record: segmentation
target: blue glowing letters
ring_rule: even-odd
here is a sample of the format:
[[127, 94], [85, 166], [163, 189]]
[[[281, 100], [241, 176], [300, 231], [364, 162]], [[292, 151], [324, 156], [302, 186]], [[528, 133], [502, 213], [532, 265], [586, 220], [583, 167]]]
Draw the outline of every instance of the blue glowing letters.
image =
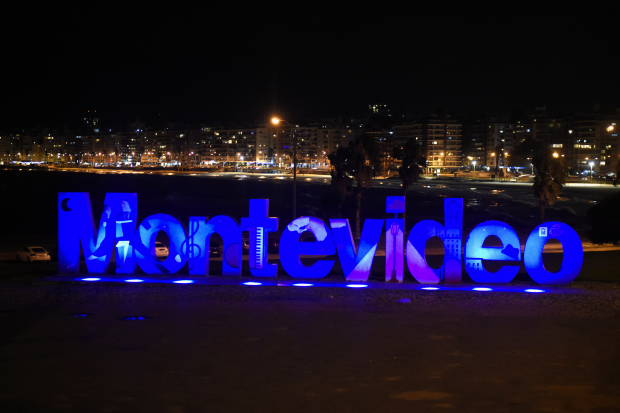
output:
[[[519, 270], [519, 266], [504, 266], [496, 272], [492, 273], [486, 270], [483, 266], [483, 260], [508, 261], [521, 261], [521, 254], [519, 238], [513, 228], [503, 222], [497, 221], [487, 221], [476, 226], [468, 236], [465, 247], [465, 266], [467, 273], [475, 282], [482, 283], [508, 283], [515, 277]], [[496, 236], [502, 243], [502, 247], [483, 247], [484, 241], [490, 236]]]
[[189, 273], [192, 275], [209, 275], [209, 248], [211, 236], [215, 233], [219, 234], [222, 238], [223, 243], [222, 248], [222, 275], [227, 276], [241, 276], [242, 248], [242, 232], [237, 222], [228, 216], [221, 215], [212, 218], [207, 222], [207, 217], [190, 217], [190, 229], [188, 245], [189, 253]]
[[[173, 274], [179, 271], [185, 264], [187, 260], [187, 240], [186, 231], [182, 224], [176, 219], [166, 214], [156, 214], [150, 216], [141, 222], [135, 235], [132, 242], [138, 264], [145, 273], [153, 275], [158, 274]], [[155, 258], [155, 239], [159, 231], [164, 231], [170, 238], [169, 255], [164, 261], [160, 261]]]
[[[526, 242], [524, 250], [524, 265], [528, 273], [534, 281], [540, 284], [553, 285], [563, 285], [572, 282], [578, 275], [582, 267], [583, 261], [583, 249], [582, 244], [578, 235], [570, 226], [559, 222], [547, 222], [536, 227], [529, 236]], [[545, 243], [551, 239], [556, 239], [562, 244], [563, 252], [563, 261], [559, 272], [555, 273], [551, 273], [545, 269], [542, 260], [542, 254]]]
[[[463, 226], [463, 199], [447, 197], [444, 201], [444, 224], [429, 220], [419, 221], [409, 233], [405, 247], [405, 221], [396, 214], [405, 212], [405, 196], [393, 196], [386, 199], [386, 213], [394, 215], [386, 219], [369, 219], [365, 220], [357, 251], [348, 219], [329, 219], [329, 225], [316, 217], [300, 217], [287, 224], [280, 237], [279, 256], [282, 267], [293, 278], [318, 279], [325, 277], [334, 268], [336, 252], [347, 281], [367, 281], [381, 239], [385, 241], [385, 282], [404, 282], [404, 258], [412, 275], [419, 283], [460, 283], [463, 254], [467, 274], [477, 283], [509, 283], [521, 268], [517, 265], [505, 265], [494, 273], [484, 269], [486, 260], [520, 263], [522, 258], [520, 241], [514, 229], [500, 221], [488, 221], [477, 225], [468, 235], [463, 253], [462, 248]], [[222, 275], [240, 277], [242, 270], [243, 231], [249, 234], [249, 267], [251, 275], [259, 277], [276, 277], [279, 264], [268, 262], [268, 234], [279, 230], [278, 218], [269, 217], [269, 201], [265, 199], [251, 199], [249, 205], [249, 214], [238, 222], [229, 216], [190, 217], [188, 229], [177, 219], [165, 214], [150, 215], [137, 226], [137, 193], [106, 193], [98, 229], [96, 229], [88, 193], [58, 193], [59, 273], [79, 274], [81, 250], [89, 274], [106, 274], [114, 252], [116, 274], [133, 274], [138, 266], [147, 274], [174, 274], [186, 267], [190, 275], [209, 275], [211, 235], [218, 234], [224, 244], [217, 248], [216, 255], [221, 251]], [[583, 249], [578, 234], [567, 225], [559, 222], [549, 222], [539, 226], [529, 235], [523, 251], [523, 261], [526, 270], [533, 280], [541, 284], [553, 285], [568, 284], [576, 278], [583, 264]], [[549, 239], [557, 239], [562, 245], [564, 256], [560, 270], [554, 274], [545, 269], [542, 260], [543, 247]], [[436, 235], [444, 244], [444, 262], [439, 269], [428, 267], [425, 255], [426, 242]], [[165, 231], [170, 241], [168, 257], [160, 260], [155, 252], [155, 241], [159, 231]], [[493, 247], [483, 246], [489, 236], [497, 237], [502, 245]]]
[[110, 193], [106, 194], [98, 231], [96, 231], [91, 206], [89, 193], [58, 193], [59, 257], [59, 273], [79, 273], [80, 249], [81, 243], [87, 269], [90, 274], [103, 274], [107, 272], [112, 252], [116, 246], [116, 274], [132, 274], [135, 270], [136, 263], [131, 242], [135, 233], [137, 216], [137, 193]]
[[[312, 217], [300, 217], [291, 222], [284, 230], [280, 239], [280, 260], [283, 267], [288, 274], [295, 278], [319, 279], [325, 277], [331, 270], [335, 262], [334, 260], [320, 260], [309, 266], [305, 266], [301, 261], [300, 257], [303, 255], [309, 256], [326, 255], [332, 255], [336, 252], [331, 231], [320, 219]], [[308, 232], [312, 234], [316, 241], [308, 241], [304, 242], [299, 240], [300, 236], [305, 232]]]
[[330, 219], [330, 224], [336, 244], [336, 248], [338, 255], [346, 280], [351, 281], [367, 281], [380, 238], [384, 220], [380, 219], [366, 219], [364, 225], [361, 236], [359, 248], [358, 252], [355, 251], [355, 246], [351, 232], [348, 219]]
[[269, 218], [269, 200], [265, 199], [251, 199], [250, 204], [249, 218], [241, 218], [241, 230], [249, 232], [249, 250], [255, 252], [249, 255], [249, 265], [251, 274], [255, 276], [270, 277], [275, 277], [277, 274], [277, 264], [270, 264], [267, 262], [268, 242], [268, 232], [273, 232], [278, 230], [278, 218]]

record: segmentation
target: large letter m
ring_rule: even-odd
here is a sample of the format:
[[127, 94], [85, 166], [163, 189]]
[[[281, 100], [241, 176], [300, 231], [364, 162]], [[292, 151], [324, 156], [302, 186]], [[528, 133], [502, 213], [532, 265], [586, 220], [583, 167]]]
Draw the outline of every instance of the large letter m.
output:
[[136, 264], [131, 242], [136, 230], [137, 210], [137, 193], [107, 193], [105, 199], [98, 232], [95, 227], [89, 194], [84, 192], [66, 192], [58, 194], [58, 231], [59, 253], [59, 273], [78, 274], [80, 267], [80, 244], [81, 244], [88, 273], [95, 274], [106, 274], [112, 253], [115, 249], [116, 274], [130, 274], [134, 272]]

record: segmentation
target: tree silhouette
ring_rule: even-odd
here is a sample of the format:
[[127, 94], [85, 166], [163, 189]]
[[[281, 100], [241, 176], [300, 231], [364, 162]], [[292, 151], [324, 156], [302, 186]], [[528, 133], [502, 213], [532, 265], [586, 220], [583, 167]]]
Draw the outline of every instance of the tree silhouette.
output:
[[556, 202], [561, 192], [566, 181], [566, 177], [562, 161], [558, 158], [554, 158], [550, 149], [540, 142], [536, 141], [532, 137], [527, 137], [514, 151], [513, 162], [527, 166], [528, 162], [532, 164], [534, 169], [534, 185], [533, 183], [534, 196], [539, 200], [541, 221], [544, 221], [545, 211], [545, 207], [552, 205]]
[[620, 191], [614, 194], [605, 198], [589, 209], [587, 213], [591, 228], [588, 233], [589, 238], [593, 243], [598, 244], [612, 243], [615, 245], [620, 245], [620, 214], [617, 212], [620, 211]]
[[421, 147], [414, 138], [410, 138], [405, 144], [403, 148], [398, 147], [394, 148], [394, 157], [402, 162], [398, 170], [400, 178], [402, 182], [402, 187], [403, 195], [405, 195], [412, 184], [418, 182], [420, 172], [420, 168], [426, 166], [426, 159], [420, 155], [420, 149]]
[[355, 238], [359, 240], [361, 232], [361, 210], [362, 190], [366, 188], [370, 188], [372, 184], [372, 178], [376, 175], [381, 174], [383, 170], [383, 166], [381, 162], [381, 149], [379, 144], [371, 135], [363, 134], [356, 141], [352, 142], [346, 147], [341, 147], [334, 153], [328, 155], [332, 169], [331, 173], [332, 179], [332, 187], [336, 188], [343, 202], [350, 193], [353, 181], [357, 182], [354, 190], [356, 201], [356, 215]]
[[343, 206], [346, 199], [350, 194], [354, 178], [349, 175], [348, 167], [347, 163], [350, 156], [350, 149], [347, 145], [337, 148], [337, 151], [327, 155], [331, 168], [331, 186], [332, 190], [325, 195], [322, 200], [324, 207], [330, 211], [337, 212], [339, 217], [343, 217]]

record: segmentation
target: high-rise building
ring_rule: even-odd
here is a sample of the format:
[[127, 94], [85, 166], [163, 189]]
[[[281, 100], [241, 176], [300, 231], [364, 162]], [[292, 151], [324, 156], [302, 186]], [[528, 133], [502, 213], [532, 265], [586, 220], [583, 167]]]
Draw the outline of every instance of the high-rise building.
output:
[[257, 137], [258, 132], [265, 133], [265, 130], [257, 130], [257, 128], [236, 128], [232, 129], [216, 128], [209, 127], [202, 129], [200, 139], [200, 151], [201, 157], [205, 162], [212, 163], [228, 163], [241, 164], [256, 163], [258, 159], [263, 159], [263, 147], [257, 148], [257, 140], [262, 139]]
[[463, 164], [469, 167], [478, 166], [478, 169], [489, 166], [489, 157], [493, 158], [494, 149], [489, 151], [487, 148], [489, 141], [488, 137], [489, 133], [489, 119], [485, 116], [471, 116], [463, 121], [462, 136]]
[[0, 163], [4, 165], [9, 164], [12, 158], [11, 153], [11, 139], [10, 135], [6, 134], [0, 134]]
[[[462, 123], [453, 116], [445, 113], [425, 115], [411, 123], [393, 126], [393, 146], [402, 148], [409, 139], [415, 139], [421, 146], [421, 155], [426, 158], [428, 171], [444, 173], [454, 172], [462, 168]], [[398, 165], [398, 161], [395, 161], [394, 165]]]
[[571, 167], [576, 171], [584, 171], [591, 170], [595, 172], [608, 173], [614, 173], [618, 170], [619, 152], [618, 126], [620, 125], [620, 115], [594, 115], [592, 116], [584, 116], [574, 120], [572, 132], [569, 134], [572, 136], [573, 152]]

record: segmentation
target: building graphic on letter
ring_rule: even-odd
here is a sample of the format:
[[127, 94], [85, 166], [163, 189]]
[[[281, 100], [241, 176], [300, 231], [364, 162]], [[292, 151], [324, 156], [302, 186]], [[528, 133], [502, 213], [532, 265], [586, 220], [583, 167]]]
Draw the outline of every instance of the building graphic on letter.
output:
[[463, 209], [463, 204], [462, 199], [458, 198], [445, 199], [444, 206], [444, 234], [440, 235], [444, 243], [445, 255], [445, 264], [442, 268], [441, 278], [447, 283], [461, 283], [462, 241]]

